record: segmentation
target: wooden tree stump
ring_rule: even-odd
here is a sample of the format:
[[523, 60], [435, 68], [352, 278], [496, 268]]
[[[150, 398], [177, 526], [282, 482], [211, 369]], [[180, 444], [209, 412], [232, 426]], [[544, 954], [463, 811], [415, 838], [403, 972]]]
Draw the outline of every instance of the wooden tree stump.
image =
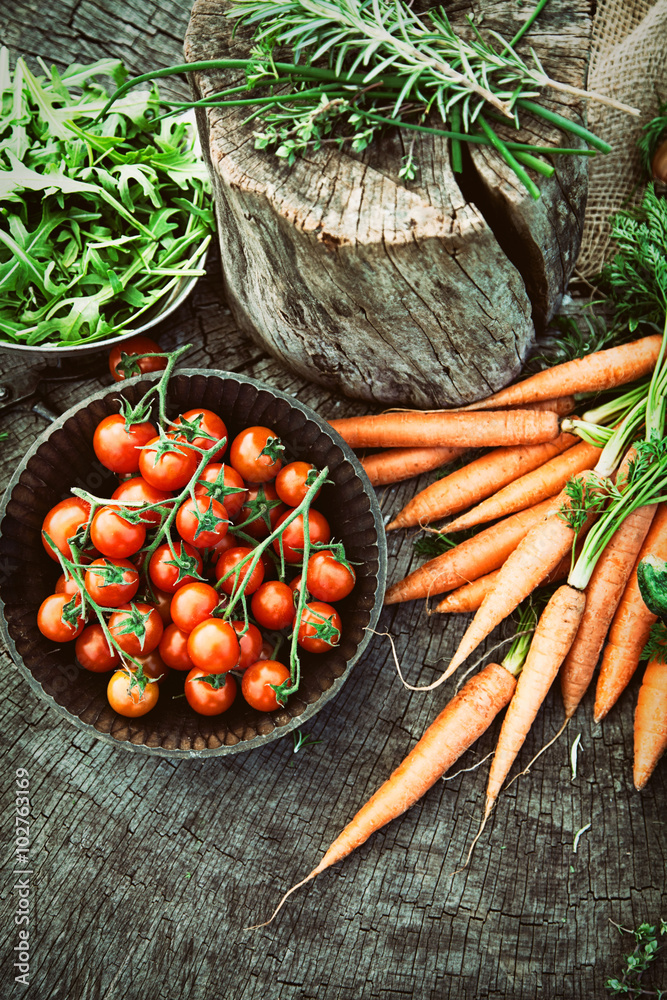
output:
[[[586, 192], [586, 162], [583, 157], [555, 156], [556, 175], [537, 179], [543, 197], [535, 203], [496, 153], [483, 146], [465, 152], [465, 172], [460, 179], [451, 170], [448, 142], [439, 137], [390, 129], [361, 155], [330, 144], [288, 166], [271, 151], [254, 149], [253, 123], [244, 125], [248, 107], [198, 111], [202, 144], [210, 160], [217, 209], [226, 295], [237, 322], [271, 353], [304, 376], [353, 396], [387, 403], [429, 406], [468, 403], [500, 388], [517, 375], [535, 334], [553, 315], [572, 272], [579, 247]], [[552, 76], [575, 86], [584, 86], [590, 26], [588, 0], [552, 0], [529, 35], [530, 42]], [[185, 45], [187, 61], [248, 56], [251, 30], [242, 28], [232, 39], [232, 25], [220, 0], [195, 0]], [[512, 38], [528, 11], [507, 0], [456, 1], [447, 11], [461, 31], [469, 30], [464, 17], [472, 8], [476, 23]], [[241, 73], [190, 74], [197, 99], [242, 82]], [[573, 145], [573, 136], [565, 137], [536, 119], [519, 136], [547, 145]], [[419, 170], [416, 182], [403, 182], [397, 174], [412, 139]], [[581, 122], [582, 105], [560, 95], [552, 106]]]

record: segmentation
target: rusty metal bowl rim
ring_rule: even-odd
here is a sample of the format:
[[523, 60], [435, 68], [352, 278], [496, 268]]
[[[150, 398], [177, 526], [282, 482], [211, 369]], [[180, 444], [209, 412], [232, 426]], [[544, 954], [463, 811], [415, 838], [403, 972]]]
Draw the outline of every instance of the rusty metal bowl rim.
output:
[[[147, 746], [117, 739], [110, 733], [100, 731], [58, 703], [52, 695], [48, 694], [23, 661], [10, 634], [4, 612], [5, 603], [0, 592], [0, 634], [14, 662], [32, 690], [62, 717], [83, 731], [107, 744], [137, 753], [174, 759], [205, 758], [243, 752], [263, 746], [299, 728], [337, 694], [349, 676], [352, 668], [360, 659], [369, 641], [383, 607], [387, 567], [387, 548], [383, 519], [375, 492], [357, 456], [332, 426], [308, 406], [289, 394], [260, 381], [235, 372], [213, 369], [184, 368], [175, 370], [174, 377], [216, 377], [235, 380], [271, 394], [299, 410], [339, 447], [359, 478], [368, 497], [377, 539], [378, 563], [374, 604], [370, 611], [365, 637], [361, 640], [353, 656], [347, 661], [345, 670], [314, 703], [307, 704], [305, 710], [283, 726], [277, 726], [270, 732], [236, 744], [198, 750]], [[156, 381], [162, 373], [149, 373], [103, 388], [70, 408], [55, 420], [33, 443], [14, 472], [0, 503], [0, 528], [4, 520], [13, 492], [28, 464], [40, 447], [72, 417], [92, 403], [141, 381]]]

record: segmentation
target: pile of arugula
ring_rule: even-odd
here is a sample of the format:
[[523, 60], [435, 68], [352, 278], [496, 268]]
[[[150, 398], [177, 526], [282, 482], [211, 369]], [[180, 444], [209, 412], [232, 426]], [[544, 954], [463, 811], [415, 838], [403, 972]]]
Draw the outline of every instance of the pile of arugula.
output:
[[0, 54], [0, 339], [29, 345], [47, 342], [64, 346], [105, 338], [137, 325], [139, 319], [185, 278], [204, 273], [199, 266], [213, 226], [206, 167], [193, 149], [193, 131], [186, 122], [160, 119], [158, 90], [136, 92], [116, 104], [113, 113], [95, 122], [109, 95], [103, 83], [105, 76], [119, 86], [128, 75], [120, 61], [102, 60], [88, 66], [71, 65], [61, 75], [54, 68], [37, 77], [20, 58], [12, 75], [6, 48]]

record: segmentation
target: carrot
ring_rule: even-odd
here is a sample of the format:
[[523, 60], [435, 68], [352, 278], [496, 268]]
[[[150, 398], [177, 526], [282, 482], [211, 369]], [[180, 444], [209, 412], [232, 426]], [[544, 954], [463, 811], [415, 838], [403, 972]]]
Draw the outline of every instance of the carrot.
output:
[[423, 564], [405, 578], [390, 586], [386, 592], [384, 602], [388, 605], [446, 592], [499, 568], [518, 545], [524, 536], [551, 511], [557, 509], [558, 501], [554, 498], [525, 511], [520, 512], [482, 531], [439, 556]]
[[[453, 591], [449, 594], [438, 604], [434, 610], [439, 613], [462, 613], [476, 611], [480, 606], [486, 595], [492, 591], [498, 579], [500, 570], [496, 570]], [[571, 557], [568, 553], [561, 561], [553, 572], [542, 581], [542, 585], [564, 579], [568, 574], [571, 564]]]
[[650, 555], [663, 559], [667, 558], [667, 503], [659, 504], [650, 529], [642, 546], [609, 630], [608, 642], [604, 650], [595, 694], [594, 717], [597, 723], [609, 712], [627, 686], [637, 667], [652, 626], [658, 617], [651, 613], [644, 603], [640, 593], [637, 578], [637, 566], [640, 561]]
[[[625, 518], [602, 551], [586, 587], [586, 608], [576, 638], [564, 663], [560, 678], [566, 718], [571, 718], [588, 688], [608, 629], [634, 566], [637, 556], [649, 530], [657, 508], [654, 503], [637, 509]], [[616, 477], [617, 487], [622, 489], [632, 462], [636, 460], [637, 452], [635, 447], [631, 447], [625, 457]]]
[[576, 443], [576, 436], [561, 433], [554, 441], [537, 445], [519, 446], [495, 449], [431, 485], [417, 494], [396, 516], [387, 526], [387, 530], [427, 523], [463, 510], [528, 472], [537, 468]]
[[423, 448], [396, 448], [371, 455], [363, 459], [361, 463], [373, 487], [399, 482], [439, 468], [462, 456], [468, 449], [444, 447], [427, 447]]
[[[570, 493], [565, 488], [557, 497], [544, 503], [555, 503], [555, 510], [531, 529], [504, 563], [493, 591], [487, 595], [463, 637], [459, 646], [444, 675], [444, 679], [450, 676], [491, 631], [523, 601], [558, 564], [572, 546], [575, 539], [575, 531], [561, 514], [561, 506], [568, 510], [571, 506]], [[588, 472], [576, 475], [571, 482], [579, 480], [587, 491]]]
[[332, 426], [352, 448], [377, 447], [453, 446], [458, 447], [486, 447], [522, 444], [534, 444], [553, 440], [559, 434], [559, 417], [551, 410], [541, 411], [518, 409], [482, 414], [455, 412], [432, 413], [415, 411], [397, 412], [337, 419], [330, 422]]
[[660, 659], [651, 659], [647, 665], [638, 697], [634, 720], [634, 762], [633, 773], [635, 789], [641, 790], [646, 784], [654, 770], [659, 759], [667, 748], [667, 665]]
[[333, 843], [315, 869], [301, 882], [288, 891], [268, 922], [274, 918], [286, 899], [293, 891], [350, 854], [367, 840], [374, 832], [402, 814], [421, 798], [447, 770], [487, 729], [500, 711], [508, 704], [516, 686], [515, 676], [502, 665], [491, 663], [478, 674], [472, 677], [444, 708], [401, 764], [350, 821]]
[[594, 467], [601, 453], [602, 449], [587, 443], [581, 443], [552, 458], [537, 468], [514, 480], [491, 497], [447, 525], [447, 532], [463, 530], [491, 520], [506, 516], [556, 494], [563, 488], [570, 477], [577, 473]]
[[656, 334], [620, 346], [603, 350], [569, 362], [549, 368], [466, 407], [466, 411], [527, 404], [536, 401], [581, 392], [600, 391], [633, 381], [650, 373], [657, 362], [663, 336]]

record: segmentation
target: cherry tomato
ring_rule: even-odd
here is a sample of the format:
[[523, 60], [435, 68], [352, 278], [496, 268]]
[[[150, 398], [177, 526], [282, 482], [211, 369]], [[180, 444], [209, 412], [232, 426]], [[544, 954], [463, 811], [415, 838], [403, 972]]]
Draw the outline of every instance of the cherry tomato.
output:
[[232, 548], [238, 547], [238, 540], [234, 535], [234, 534], [228, 531], [217, 544], [211, 547], [209, 553], [214, 560], [218, 559], [222, 554]]
[[[236, 470], [230, 466], [218, 463], [211, 463], [205, 467], [198, 479], [195, 488], [195, 496], [211, 496], [223, 505], [229, 517], [234, 519], [242, 508], [248, 493], [243, 480]], [[238, 490], [241, 492], [226, 492], [226, 489]]]
[[163, 357], [134, 359], [133, 356], [160, 352], [160, 346], [153, 339], [140, 335], [136, 335], [113, 347], [109, 354], [109, 369], [115, 381], [119, 381], [139, 375], [162, 370], [167, 367], [167, 359]]
[[261, 483], [273, 480], [282, 467], [282, 445], [276, 432], [264, 426], [252, 426], [239, 433], [232, 443], [229, 456], [230, 463], [246, 482]]
[[307, 589], [316, 599], [329, 602], [334, 602], [344, 599], [352, 590], [356, 581], [356, 575], [352, 567], [346, 567], [337, 559], [331, 550], [318, 550], [309, 558], [307, 570]]
[[76, 640], [75, 647], [76, 657], [81, 666], [92, 672], [101, 673], [120, 667], [120, 656], [115, 647], [109, 645], [100, 623], [95, 623], [85, 627]]
[[149, 682], [141, 692], [141, 685], [135, 682], [131, 687], [131, 672], [124, 669], [115, 672], [110, 679], [107, 688], [107, 695], [110, 705], [117, 713], [126, 717], [139, 717], [145, 714], [153, 708], [157, 702], [159, 695], [159, 688], [157, 683]]
[[274, 645], [267, 640], [263, 640], [260, 652], [257, 658], [259, 660], [268, 660], [273, 658], [274, 652]]
[[[296, 461], [288, 464], [281, 469], [276, 478], [275, 487], [278, 496], [284, 503], [293, 508], [298, 506], [304, 499], [310, 487], [307, 480], [310, 475], [313, 480], [317, 475], [317, 468], [309, 462]], [[313, 499], [319, 497], [320, 489], [319, 488]]]
[[295, 614], [293, 592], [287, 584], [274, 580], [262, 584], [252, 597], [251, 605], [252, 613], [260, 626], [272, 630], [280, 630], [286, 628], [294, 622]]
[[73, 577], [67, 578], [63, 572], [58, 578], [55, 585], [55, 593], [62, 593], [71, 596], [80, 592], [78, 586]]
[[147, 421], [131, 425], [129, 431], [125, 428], [125, 418], [120, 414], [112, 414], [102, 420], [94, 432], [93, 445], [96, 456], [103, 466], [118, 474], [135, 473], [139, 468], [142, 447], [155, 438], [157, 431], [154, 425]]
[[294, 594], [299, 594], [301, 591], [301, 586], [302, 580], [301, 575], [297, 575], [289, 584], [290, 588]]
[[188, 654], [194, 665], [210, 673], [223, 673], [235, 667], [239, 659], [240, 653], [239, 644], [235, 630], [229, 623], [218, 618], [210, 618], [197, 625], [189, 635], [187, 647]]
[[178, 532], [185, 541], [198, 548], [205, 548], [214, 545], [226, 535], [229, 523], [229, 519], [225, 507], [211, 497], [200, 497], [187, 499], [178, 509], [175, 521]]
[[337, 611], [328, 604], [317, 601], [307, 603], [304, 609], [298, 633], [298, 644], [307, 651], [315, 653], [326, 652], [340, 642], [341, 620]]
[[173, 595], [156, 587], [152, 587], [152, 596], [149, 601], [156, 607], [165, 626], [169, 624], [172, 620], [171, 613], [171, 603]]
[[121, 511], [109, 506], [98, 508], [92, 519], [90, 531], [91, 541], [102, 554], [117, 559], [124, 559], [134, 554], [143, 546], [146, 536], [146, 527], [140, 523], [132, 523], [126, 520]]
[[149, 565], [149, 576], [154, 585], [165, 592], [173, 595], [180, 587], [195, 581], [195, 576], [189, 573], [201, 574], [203, 564], [201, 556], [196, 548], [184, 542], [174, 545], [175, 553], [189, 564], [190, 572], [184, 572], [179, 566], [173, 565], [174, 557], [168, 543], [164, 543], [157, 548], [151, 557]]
[[[256, 591], [263, 581], [264, 575], [264, 567], [260, 558], [251, 574], [248, 577], [248, 565], [231, 574], [221, 585], [221, 590], [230, 596], [236, 588], [242, 586], [247, 577], [245, 588], [245, 593], [248, 597]], [[242, 560], [253, 551], [247, 546], [238, 546], [223, 553], [216, 563], [215, 571], [216, 579], [220, 580], [228, 573], [234, 570]]]
[[[266, 537], [275, 527], [281, 515], [287, 512], [287, 508], [280, 502], [274, 487], [270, 484], [260, 484], [249, 488], [245, 502], [237, 519], [239, 524], [243, 524], [243, 531], [254, 538], [260, 540]], [[250, 519], [248, 525], [243, 523]]]
[[218, 715], [229, 709], [233, 703], [237, 692], [237, 684], [233, 676], [229, 674], [216, 674], [212, 679], [205, 679], [209, 676], [205, 670], [196, 668], [191, 670], [186, 678], [184, 692], [189, 705], [199, 714], [207, 716], [213, 716]]
[[76, 624], [70, 624], [62, 619], [62, 615], [65, 605], [74, 600], [80, 606], [80, 598], [61, 593], [48, 596], [42, 603], [37, 613], [37, 624], [40, 631], [46, 638], [58, 643], [67, 642], [75, 639], [82, 633], [85, 623], [84, 616], [78, 616]]
[[131, 607], [129, 603], [122, 606], [111, 615], [108, 624], [109, 630], [121, 649], [131, 656], [147, 655], [158, 646], [164, 629], [160, 615], [156, 608], [149, 604], [136, 602]]
[[[285, 561], [289, 563], [297, 563], [302, 561], [304, 544], [303, 515], [298, 515], [284, 530], [280, 536], [272, 543], [275, 550], [280, 556], [280, 546], [281, 538]], [[309, 515], [309, 531], [310, 541], [314, 543], [328, 543], [331, 538], [331, 531], [327, 519], [319, 512], [310, 508]], [[285, 512], [278, 521], [277, 528], [289, 517], [291, 512]]]
[[75, 536], [79, 528], [87, 522], [90, 514], [90, 503], [72, 495], [51, 508], [44, 519], [42, 526], [42, 541], [45, 549], [51, 558], [57, 561], [58, 557], [53, 551], [46, 540], [45, 535], [49, 536], [61, 554], [68, 558], [72, 557], [71, 549], [67, 541]]
[[[211, 450], [211, 460], [219, 460], [227, 449], [227, 428], [222, 419], [212, 411], [207, 409], [191, 409], [177, 417], [172, 428], [172, 432], [178, 441], [187, 441], [199, 448]], [[216, 443], [225, 438], [224, 444], [220, 447], [216, 447]], [[200, 430], [200, 436], [195, 432]]]
[[249, 705], [259, 711], [270, 712], [282, 707], [277, 700], [276, 693], [269, 685], [280, 685], [291, 676], [287, 667], [277, 661], [269, 659], [264, 659], [251, 664], [243, 674], [242, 683], [242, 694]]
[[160, 490], [167, 491], [181, 490], [195, 474], [199, 458], [198, 454], [182, 443], [178, 444], [168, 435], [166, 435], [176, 450], [168, 450], [158, 456], [157, 451], [159, 437], [154, 437], [147, 442], [147, 446], [141, 450], [138, 465], [139, 470], [143, 478], [152, 486]]
[[[139, 501], [146, 504], [160, 503], [164, 501], [167, 507], [174, 506], [167, 503], [171, 498], [172, 494], [155, 488], [149, 484], [139, 475], [128, 479], [121, 483], [114, 492], [111, 499], [117, 499], [123, 503], [131, 501], [135, 502]], [[160, 525], [162, 518], [157, 508], [142, 513], [142, 520], [148, 527]], [[140, 507], [130, 506], [131, 510], [141, 510]]]
[[189, 633], [183, 631], [176, 625], [172, 623], [165, 628], [158, 648], [161, 658], [169, 667], [181, 671], [190, 671], [194, 666], [187, 652], [187, 645]]
[[249, 622], [246, 629], [244, 621], [231, 621], [230, 623], [237, 632], [240, 650], [239, 662], [236, 665], [235, 669], [242, 671], [260, 658], [263, 642], [261, 634], [258, 628]]
[[207, 583], [196, 581], [179, 588], [173, 596], [171, 606], [171, 614], [174, 624], [188, 634], [201, 622], [209, 618], [220, 602], [220, 596], [216, 590]]
[[[139, 574], [137, 569], [132, 563], [125, 559], [112, 560], [102, 557], [93, 561], [86, 571], [85, 580], [86, 591], [95, 602], [103, 607], [116, 608], [132, 600], [139, 588]], [[95, 571], [99, 567], [106, 567], [106, 571]]]
[[[159, 685], [165, 680], [169, 673], [169, 669], [160, 656], [158, 648], [145, 655], [136, 657], [137, 661], [141, 664], [144, 675], [152, 681], [156, 681]], [[137, 672], [131, 660], [124, 664], [126, 668], [133, 672]]]

